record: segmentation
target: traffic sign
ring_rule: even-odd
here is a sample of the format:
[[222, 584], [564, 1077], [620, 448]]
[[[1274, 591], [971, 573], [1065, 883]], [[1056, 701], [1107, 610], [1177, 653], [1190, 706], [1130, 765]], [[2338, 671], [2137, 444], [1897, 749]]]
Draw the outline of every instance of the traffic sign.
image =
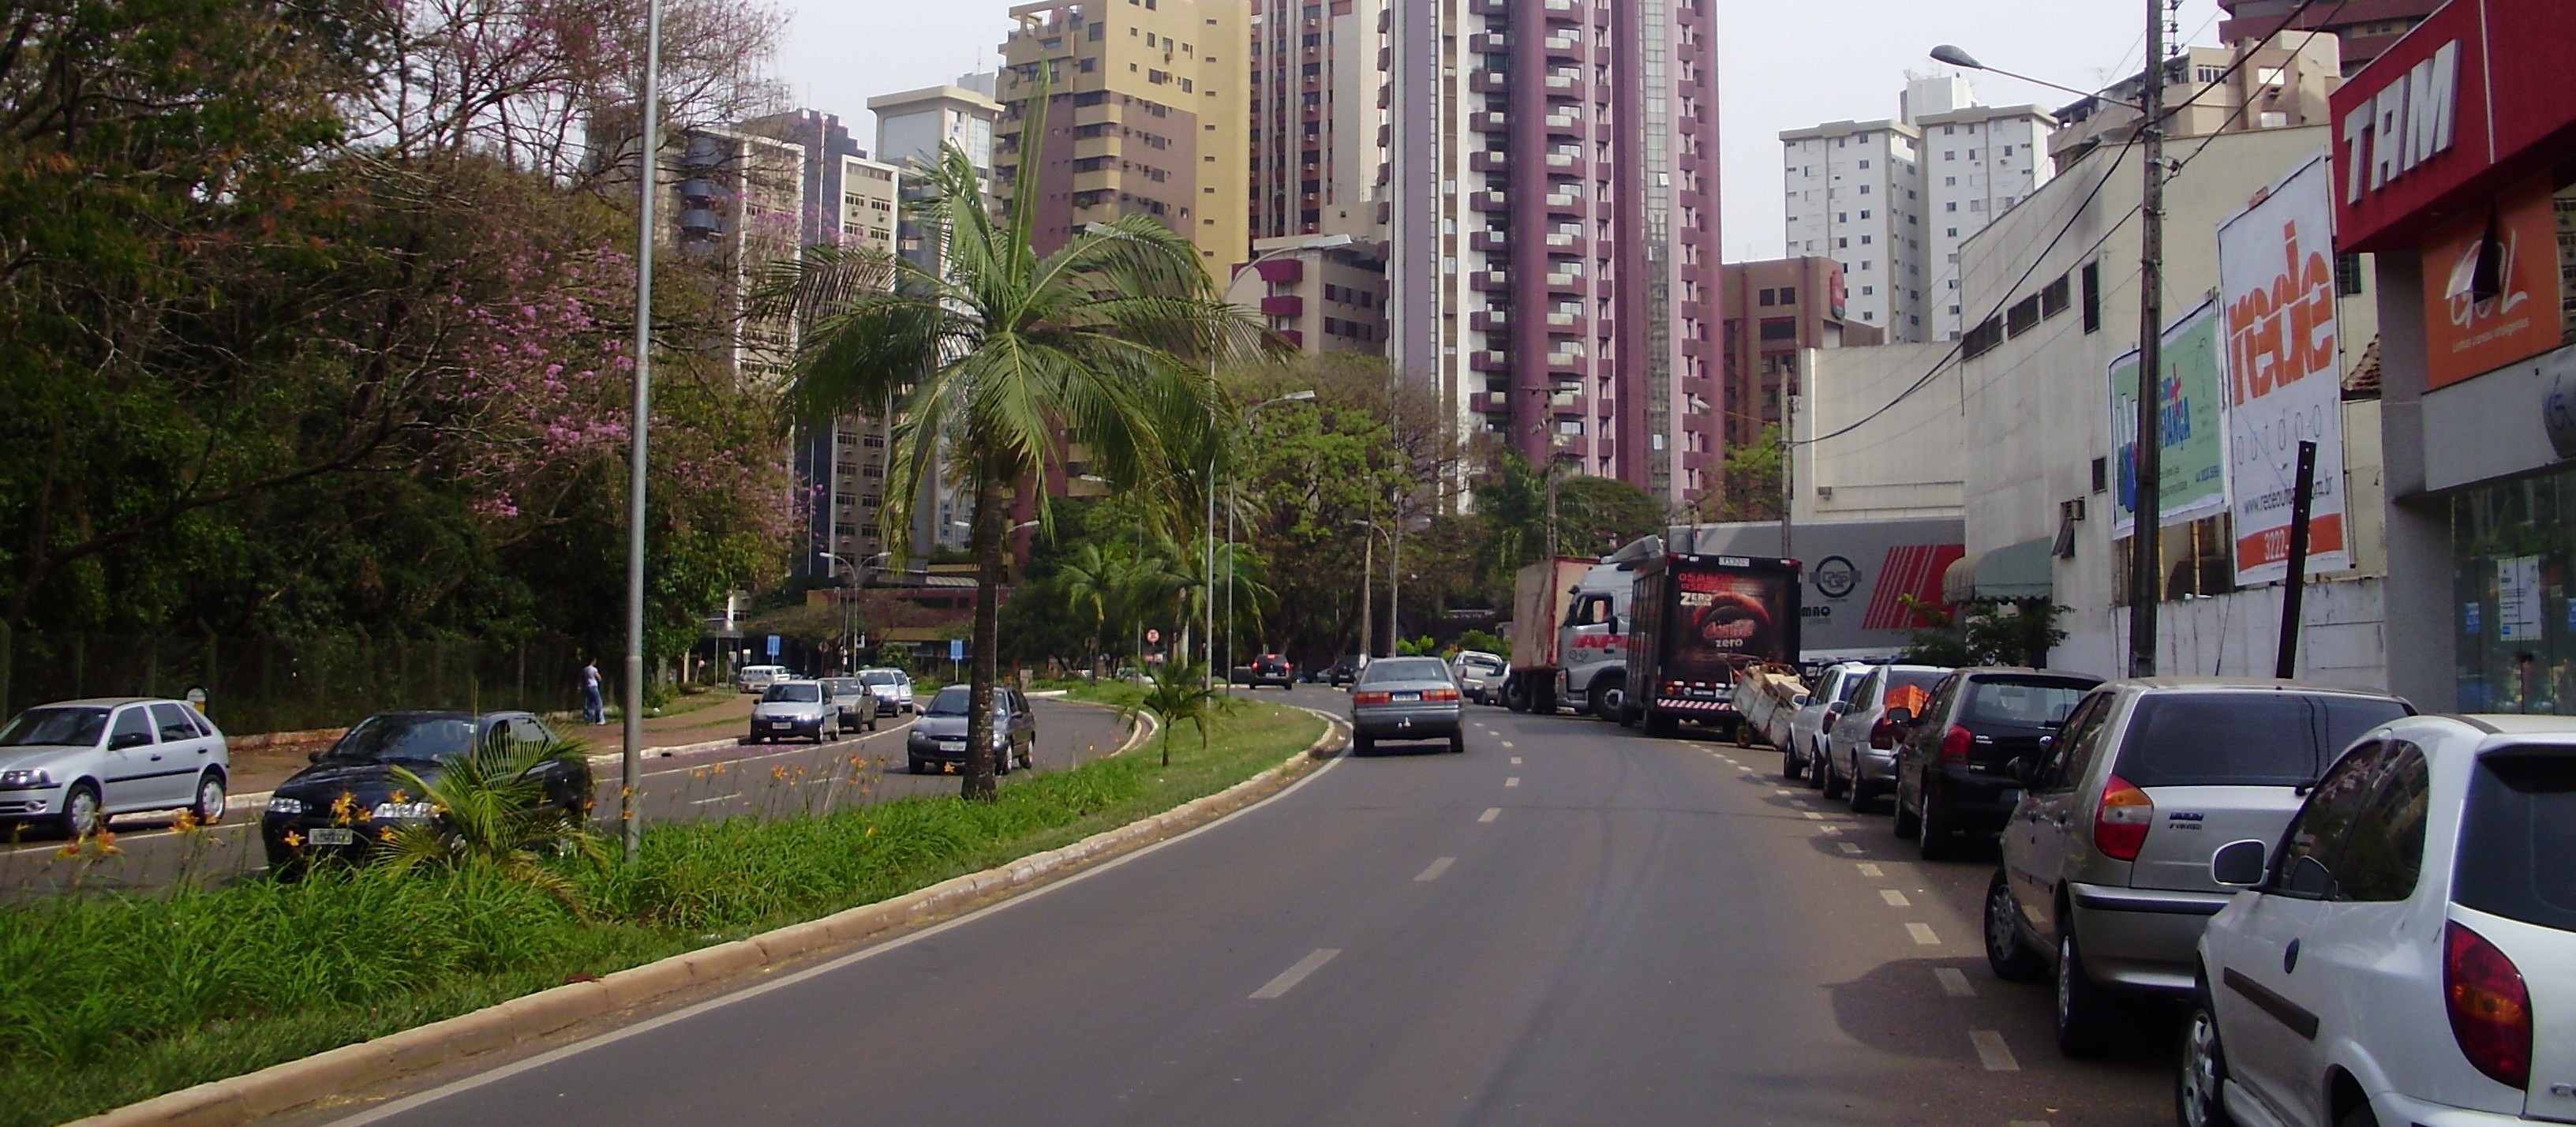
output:
[[769, 657], [775, 659], [781, 655], [781, 636], [774, 634], [766, 636], [766, 650]]
[[962, 661], [965, 655], [966, 645], [964, 639], [949, 639], [949, 655], [952, 662]]

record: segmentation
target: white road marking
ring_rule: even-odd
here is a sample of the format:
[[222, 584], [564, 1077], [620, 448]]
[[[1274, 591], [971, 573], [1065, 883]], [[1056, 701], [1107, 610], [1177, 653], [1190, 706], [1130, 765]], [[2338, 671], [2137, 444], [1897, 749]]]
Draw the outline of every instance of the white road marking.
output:
[[1249, 996], [1255, 1000], [1275, 999], [1285, 994], [1340, 953], [1340, 949], [1326, 949], [1317, 950], [1284, 971]]
[[1821, 821], [1825, 818], [1822, 813], [1814, 811], [1803, 811], [1802, 817], [1809, 820]]
[[1784, 796], [1794, 796], [1796, 792], [1787, 788], [1775, 788], [1775, 793]]
[[1839, 836], [1842, 831], [1839, 826], [1831, 825], [1825, 825], [1820, 828], [1821, 833], [1828, 836]]
[[1498, 818], [1501, 808], [1487, 808], [1477, 820], [1481, 823], [1492, 823]]
[[1513, 756], [1510, 760], [1511, 765], [1522, 765], [1523, 761], [1521, 757]]
[[1511, 749], [1516, 747], [1516, 744], [1510, 741], [1502, 741], [1500, 746], [1507, 749]]
[[1940, 967], [1934, 969], [1933, 974], [1947, 996], [1958, 998], [1971, 998], [1975, 996], [1975, 990], [1963, 972], [1954, 967]]
[[1860, 855], [1863, 851], [1862, 847], [1854, 843], [1843, 842], [1837, 843], [1839, 848], [1847, 854], [1854, 855]]
[[1940, 940], [1928, 924], [1916, 922], [1910, 922], [1904, 925], [1916, 944], [1930, 946], [1939, 945]]
[[706, 799], [690, 801], [689, 805], [696, 806], [731, 800], [741, 797], [740, 791], [730, 794]]
[[1872, 863], [1862, 863], [1857, 866], [1858, 875], [1869, 878], [1881, 878], [1885, 874], [1879, 865]]
[[1986, 1070], [1994, 1072], [2016, 1072], [2020, 1070], [2016, 1059], [1999, 1032], [1988, 1030], [1971, 1030], [1969, 1036], [1982, 1065]]
[[1515, 788], [1520, 785], [1520, 781], [1519, 777], [1508, 777], [1504, 784], [1506, 788]]
[[1881, 889], [1880, 893], [1881, 897], [1889, 906], [1898, 907], [1909, 907], [1910, 903], [1905, 894], [1898, 890], [1892, 889]]
[[1428, 882], [1437, 878], [1455, 863], [1456, 857], [1442, 857], [1437, 859], [1432, 863], [1421, 873], [1413, 879], [1417, 882]]

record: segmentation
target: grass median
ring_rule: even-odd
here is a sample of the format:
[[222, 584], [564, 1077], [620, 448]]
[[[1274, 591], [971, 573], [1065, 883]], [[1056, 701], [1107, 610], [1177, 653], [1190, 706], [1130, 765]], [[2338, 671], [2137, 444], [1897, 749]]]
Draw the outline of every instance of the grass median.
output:
[[[1203, 751], [1194, 731], [1172, 741], [1172, 765], [1162, 768], [1150, 748], [1073, 769], [1008, 779], [994, 803], [915, 797], [812, 816], [675, 825], [650, 830], [637, 863], [592, 869], [567, 862], [568, 899], [486, 870], [326, 873], [293, 885], [257, 881], [150, 896], [76, 895], [0, 909], [0, 913], [0, 1127], [50, 1124], [471, 1011], [538, 990], [895, 896], [1113, 828], [1224, 789], [1281, 762], [1322, 735], [1322, 720], [1275, 704], [1248, 704], [1218, 719]], [[1123, 703], [1118, 686], [1077, 694], [1102, 703]]]

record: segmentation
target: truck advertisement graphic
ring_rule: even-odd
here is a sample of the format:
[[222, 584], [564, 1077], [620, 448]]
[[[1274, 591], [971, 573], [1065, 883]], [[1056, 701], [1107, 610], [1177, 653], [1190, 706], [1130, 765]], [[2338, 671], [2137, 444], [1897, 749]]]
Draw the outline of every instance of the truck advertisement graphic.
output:
[[[1948, 610], [1942, 583], [1949, 566], [1964, 556], [1964, 524], [1958, 518], [1801, 522], [1792, 527], [1791, 554], [1803, 564], [1801, 651], [1795, 659], [1807, 663], [1894, 657], [1912, 642], [1912, 634], [1931, 625], [1913, 607]], [[1779, 556], [1781, 527], [1774, 521], [1681, 526], [1670, 534], [1675, 550], [1705, 555]]]
[[1727, 726], [1739, 720], [1730, 698], [1738, 673], [1750, 664], [1794, 662], [1800, 646], [1800, 570], [1795, 560], [1677, 553], [1638, 568], [1631, 605], [1634, 612], [1625, 682], [1629, 693], [1628, 717], [1643, 719], [1651, 731], [1669, 731], [1682, 718], [1696, 718]]
[[1744, 664], [1779, 653], [1782, 624], [1775, 619], [1775, 608], [1793, 607], [1788, 590], [1792, 577], [1781, 574], [1736, 574], [1678, 571], [1673, 578], [1686, 627], [1674, 641], [1667, 666], [1667, 677], [1732, 682]]

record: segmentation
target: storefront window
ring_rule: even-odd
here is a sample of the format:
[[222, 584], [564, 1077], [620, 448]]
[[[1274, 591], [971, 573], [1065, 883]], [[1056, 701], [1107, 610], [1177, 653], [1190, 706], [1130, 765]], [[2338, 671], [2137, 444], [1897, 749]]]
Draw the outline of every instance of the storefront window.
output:
[[[2164, 601], [2176, 601], [2235, 592], [2231, 514], [2220, 515], [2165, 527], [2158, 539], [2164, 574]], [[2128, 605], [2130, 574], [2134, 553], [2129, 537], [2116, 539], [2112, 546], [2114, 605]]]
[[2471, 490], [2453, 500], [2453, 554], [2456, 561], [2454, 610], [2459, 706], [2464, 711], [2576, 714], [2576, 600], [2570, 600], [2571, 565], [2576, 565], [2576, 473], [2562, 473]]

